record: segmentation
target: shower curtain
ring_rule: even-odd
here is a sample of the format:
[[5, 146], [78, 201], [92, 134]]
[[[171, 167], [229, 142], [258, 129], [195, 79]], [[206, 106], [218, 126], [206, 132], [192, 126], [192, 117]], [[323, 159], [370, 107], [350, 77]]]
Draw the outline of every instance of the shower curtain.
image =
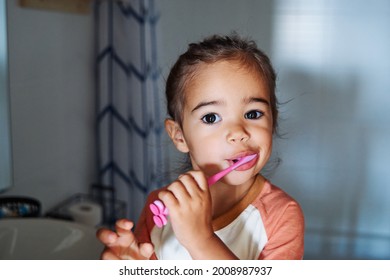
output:
[[[97, 163], [98, 181], [105, 189], [110, 191], [111, 195], [104, 205], [104, 218], [106, 224], [113, 224], [115, 220], [124, 216], [136, 221], [144, 204], [146, 196], [150, 191], [164, 185], [169, 153], [165, 152], [167, 143], [164, 132], [163, 121], [165, 117], [165, 108], [163, 108], [163, 89], [160, 69], [158, 65], [158, 27], [160, 15], [157, 10], [158, 1], [152, 0], [139, 0], [117, 1], [107, 0], [105, 1], [96, 1], [95, 12], [96, 36], [96, 121]], [[123, 212], [116, 209], [117, 201], [124, 201], [126, 206]]]

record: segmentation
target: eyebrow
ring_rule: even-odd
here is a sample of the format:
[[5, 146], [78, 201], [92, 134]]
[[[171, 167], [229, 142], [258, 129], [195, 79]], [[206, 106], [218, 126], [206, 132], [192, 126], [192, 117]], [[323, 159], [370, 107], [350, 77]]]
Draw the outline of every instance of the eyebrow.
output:
[[259, 103], [263, 103], [267, 105], [268, 106], [270, 106], [270, 102], [266, 99], [257, 97], [252, 97], [248, 98], [245, 98], [243, 101], [244, 104]]
[[192, 109], [191, 113], [192, 113], [197, 110], [203, 107], [213, 105], [220, 105], [224, 103], [221, 101], [210, 101], [208, 102], [200, 102], [196, 107], [195, 105], [194, 109]]
[[[244, 104], [258, 103], [262, 103], [268, 105], [266, 106], [270, 106], [270, 105], [269, 101], [263, 98], [254, 97], [250, 97], [248, 98], [244, 98], [243, 101]], [[203, 107], [213, 105], [220, 105], [224, 103], [225, 102], [214, 100], [216, 101], [211, 101], [201, 102], [196, 106], [192, 109], [191, 113]]]

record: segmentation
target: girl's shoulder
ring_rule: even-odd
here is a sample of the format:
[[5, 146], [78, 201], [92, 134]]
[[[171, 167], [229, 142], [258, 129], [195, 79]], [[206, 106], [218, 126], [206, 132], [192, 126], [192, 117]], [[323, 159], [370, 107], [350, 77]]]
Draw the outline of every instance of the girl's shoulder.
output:
[[294, 199], [294, 198], [281, 188], [271, 183], [270, 181], [266, 180], [260, 193], [252, 203], [252, 205], [259, 209], [263, 218], [267, 220], [268, 219], [272, 219], [274, 220], [280, 218], [288, 213], [288, 216], [292, 215], [298, 219], [303, 221], [303, 212], [297, 200]]
[[286, 192], [277, 186], [268, 181], [266, 181], [260, 194], [253, 203], [260, 213], [268, 239], [267, 244], [263, 250], [260, 257], [262, 259], [302, 259], [304, 245], [304, 236], [305, 224], [303, 212], [298, 202]]
[[275, 203], [279, 205], [282, 204], [298, 204], [298, 203], [294, 198], [281, 188], [273, 184], [268, 180], [265, 180], [263, 187], [260, 193], [256, 199], [256, 200], [260, 201], [265, 204], [275, 204]]

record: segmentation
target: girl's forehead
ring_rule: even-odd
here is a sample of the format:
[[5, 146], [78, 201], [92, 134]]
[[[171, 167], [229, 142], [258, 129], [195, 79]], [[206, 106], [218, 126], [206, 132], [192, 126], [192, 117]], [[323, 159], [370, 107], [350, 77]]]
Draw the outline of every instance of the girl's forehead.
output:
[[185, 89], [185, 98], [186, 102], [195, 102], [200, 99], [208, 98], [222, 98], [222, 99], [231, 97], [236, 99], [241, 97], [244, 98], [248, 95], [256, 95], [269, 100], [268, 88], [262, 74], [255, 67], [251, 67], [235, 61], [220, 61], [210, 64], [204, 64], [197, 67], [196, 71], [192, 76]]

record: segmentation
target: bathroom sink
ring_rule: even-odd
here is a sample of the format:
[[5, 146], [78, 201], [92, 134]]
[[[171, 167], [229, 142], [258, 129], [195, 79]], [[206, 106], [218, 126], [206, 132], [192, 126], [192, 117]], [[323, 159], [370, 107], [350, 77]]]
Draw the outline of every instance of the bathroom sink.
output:
[[93, 227], [68, 221], [43, 218], [8, 218], [4, 219], [0, 219], [0, 259], [7, 260], [57, 260], [82, 259], [93, 260], [99, 259], [103, 246], [95, 237], [96, 229]]

